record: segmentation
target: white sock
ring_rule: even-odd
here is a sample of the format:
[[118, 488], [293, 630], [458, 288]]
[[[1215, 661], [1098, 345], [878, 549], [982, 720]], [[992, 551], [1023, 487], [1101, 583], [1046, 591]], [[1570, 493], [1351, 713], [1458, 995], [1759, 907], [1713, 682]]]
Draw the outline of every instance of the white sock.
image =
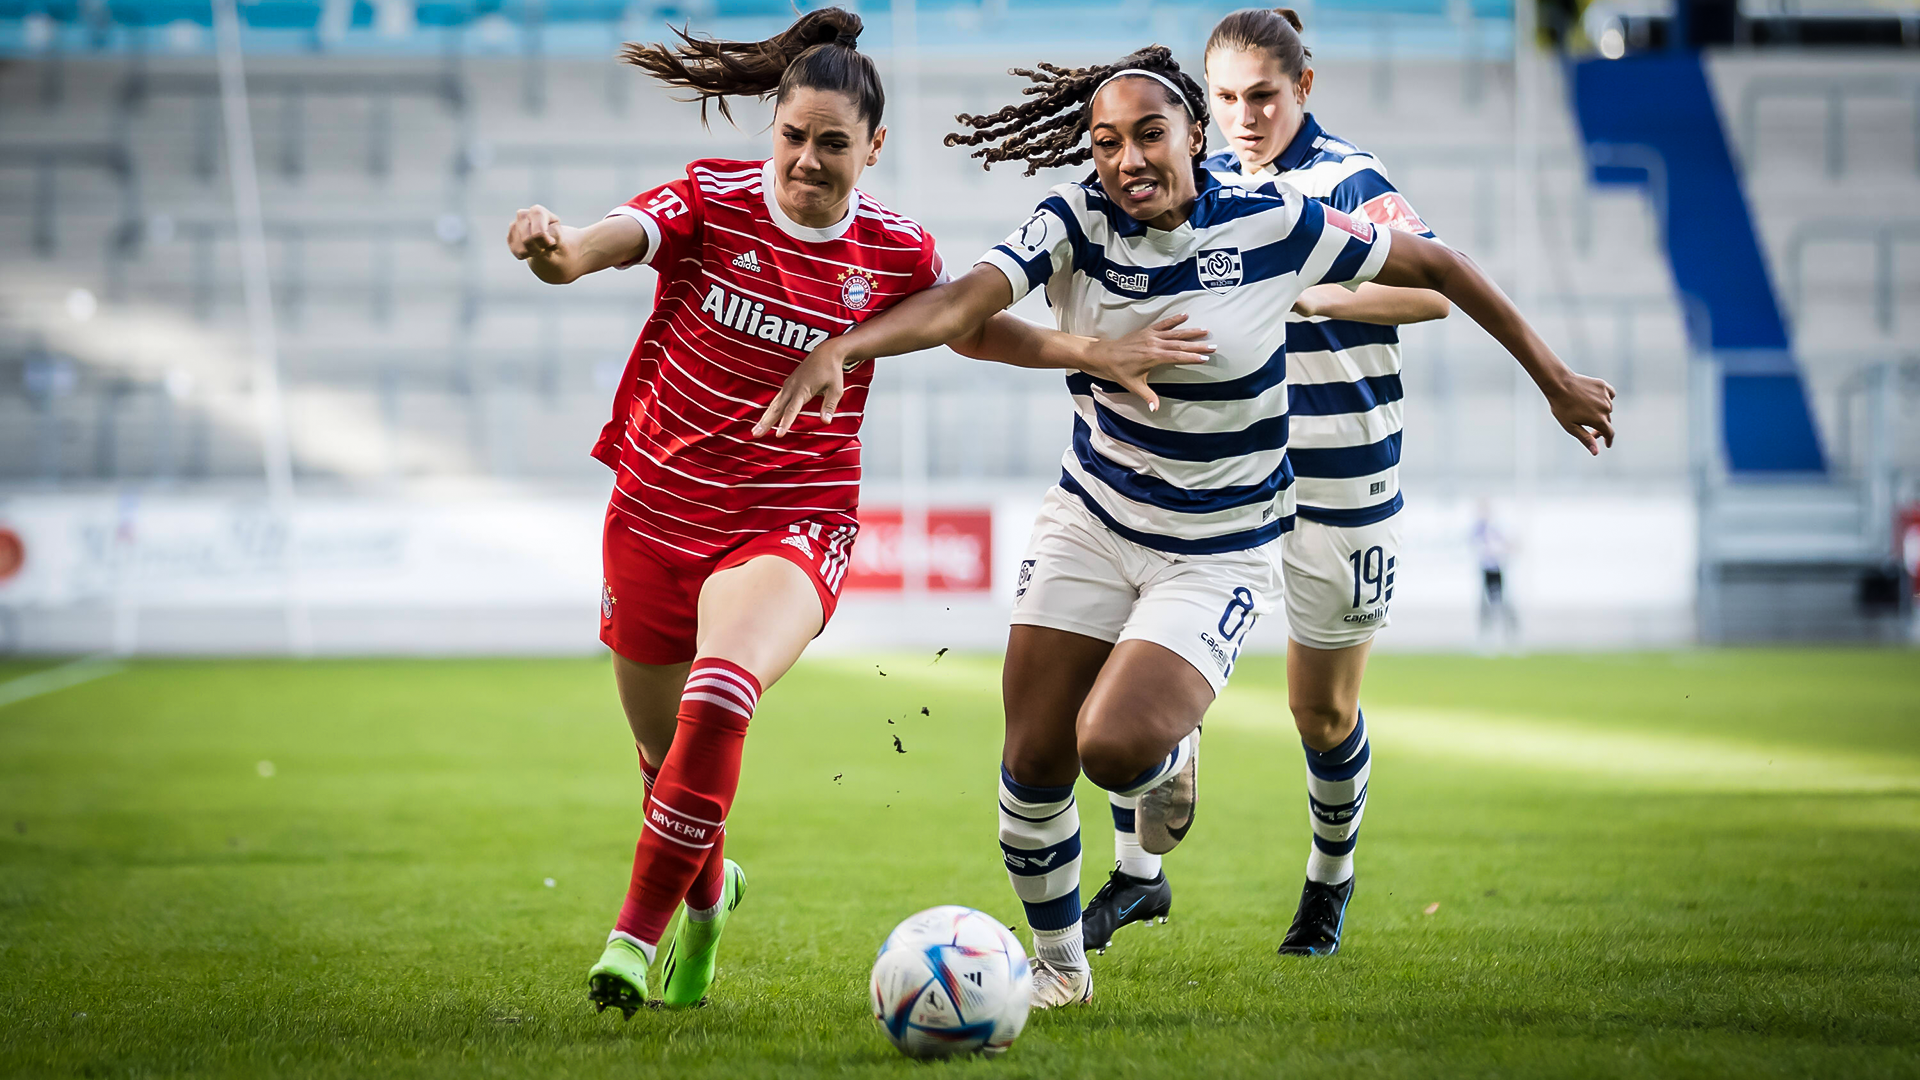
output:
[[1160, 855], [1146, 852], [1139, 844], [1135, 825], [1138, 797], [1109, 793], [1110, 802], [1115, 832], [1115, 856], [1119, 871], [1134, 877], [1149, 880], [1158, 877], [1162, 870], [1162, 859]]
[[1038, 957], [1058, 967], [1084, 970], [1088, 965], [1084, 950], [1081, 923], [1077, 921], [1068, 928], [1052, 931], [1034, 930], [1035, 953]]
[[657, 952], [657, 944], [649, 944], [630, 934], [615, 930], [610, 933], [608, 939], [609, 944], [615, 940], [624, 940], [637, 948], [641, 951], [649, 965], [654, 963]]
[[701, 909], [687, 908], [687, 915], [690, 920], [696, 922], [704, 922], [713, 920], [721, 911], [724, 904], [724, 893], [722, 899], [709, 908]]

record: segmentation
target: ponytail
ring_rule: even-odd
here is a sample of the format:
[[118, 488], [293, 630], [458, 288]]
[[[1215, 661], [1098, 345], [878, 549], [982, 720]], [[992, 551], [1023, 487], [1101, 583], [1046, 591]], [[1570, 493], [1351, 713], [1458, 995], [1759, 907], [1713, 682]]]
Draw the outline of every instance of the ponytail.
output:
[[1208, 56], [1221, 49], [1244, 51], [1263, 50], [1273, 57], [1291, 80], [1298, 81], [1312, 57], [1311, 51], [1303, 44], [1300, 35], [1304, 28], [1301, 18], [1292, 8], [1244, 9], [1228, 14], [1216, 25], [1207, 42], [1203, 55]]
[[884, 106], [884, 93], [875, 62], [856, 48], [864, 24], [858, 15], [835, 6], [808, 12], [780, 34], [760, 42], [736, 42], [694, 37], [683, 30], [674, 30], [681, 42], [672, 45], [625, 43], [619, 58], [640, 68], [667, 85], [692, 90], [701, 105], [703, 125], [707, 122], [709, 104], [717, 104], [721, 116], [732, 122], [728, 97], [772, 97], [777, 103], [785, 101], [795, 89], [804, 88], [845, 93], [853, 99], [871, 134], [879, 128]]

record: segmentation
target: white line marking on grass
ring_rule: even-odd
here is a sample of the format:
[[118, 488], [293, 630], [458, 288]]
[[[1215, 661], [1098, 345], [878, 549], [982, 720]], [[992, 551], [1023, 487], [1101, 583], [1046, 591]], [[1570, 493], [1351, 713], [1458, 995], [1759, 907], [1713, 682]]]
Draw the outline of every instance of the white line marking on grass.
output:
[[14, 679], [0, 684], [0, 709], [32, 698], [74, 687], [124, 670], [124, 665], [100, 656], [89, 656]]
[[[1604, 728], [1570, 721], [1454, 710], [1368, 707], [1369, 737], [1389, 750], [1485, 767], [1507, 767], [1594, 777], [1638, 787], [1666, 790], [1864, 792], [1920, 792], [1920, 760], [1898, 755], [1857, 755], [1811, 751], [1800, 746], [1755, 743], [1705, 736]], [[1233, 727], [1292, 732], [1285, 694], [1267, 691], [1236, 689], [1218, 701], [1207, 717]]]

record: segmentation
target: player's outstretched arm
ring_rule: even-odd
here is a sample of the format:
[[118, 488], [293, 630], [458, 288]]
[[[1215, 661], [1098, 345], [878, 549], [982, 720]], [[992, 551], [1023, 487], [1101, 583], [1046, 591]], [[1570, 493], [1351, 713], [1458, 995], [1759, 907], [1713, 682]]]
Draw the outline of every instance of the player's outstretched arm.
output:
[[1451, 305], [1443, 294], [1427, 289], [1392, 288], [1369, 281], [1354, 291], [1340, 285], [1325, 284], [1312, 286], [1303, 292], [1292, 309], [1299, 315], [1382, 325], [1403, 325], [1446, 318], [1451, 312]]
[[639, 261], [646, 256], [649, 241], [644, 227], [635, 219], [626, 215], [611, 216], [583, 229], [562, 225], [557, 216], [541, 205], [519, 210], [506, 238], [511, 254], [525, 262], [538, 278], [552, 284], [565, 284], [598, 271]]
[[1434, 290], [1456, 305], [1509, 351], [1542, 391], [1557, 422], [1596, 456], [1602, 440], [1610, 447], [1614, 437], [1611, 415], [1616, 390], [1603, 380], [1574, 373], [1549, 348], [1510, 301], [1470, 259], [1441, 244], [1414, 235], [1395, 233], [1385, 263], [1373, 280], [1380, 285]]
[[1068, 333], [1032, 323], [1003, 311], [989, 319], [977, 333], [948, 344], [964, 356], [1026, 368], [1078, 370], [1121, 386], [1141, 398], [1150, 411], [1158, 411], [1159, 399], [1146, 380], [1153, 371], [1168, 365], [1204, 364], [1216, 349], [1205, 341], [1207, 330], [1182, 326], [1189, 316], [1176, 315], [1113, 340], [1102, 340]]
[[1003, 273], [992, 266], [980, 265], [959, 279], [922, 290], [838, 337], [827, 339], [812, 350], [785, 382], [752, 430], [755, 438], [770, 430], [783, 437], [804, 409], [815, 397], [821, 398], [821, 421], [829, 423], [844, 391], [844, 372], [867, 360], [933, 348], [978, 333], [984, 322], [1013, 303], [1012, 287]]

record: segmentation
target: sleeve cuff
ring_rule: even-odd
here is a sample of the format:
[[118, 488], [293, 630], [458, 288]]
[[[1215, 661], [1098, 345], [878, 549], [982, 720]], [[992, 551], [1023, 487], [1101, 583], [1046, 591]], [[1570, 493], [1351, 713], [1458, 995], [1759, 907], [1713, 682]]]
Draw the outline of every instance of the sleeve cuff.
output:
[[1341, 284], [1350, 291], [1357, 291], [1360, 285], [1372, 281], [1383, 267], [1391, 247], [1393, 230], [1385, 225], [1375, 224], [1376, 240], [1354, 278]]
[[1008, 253], [997, 247], [983, 254], [975, 265], [990, 265], [1002, 272], [1010, 284], [1013, 295], [1012, 303], [1017, 303], [1032, 289], [1029, 276], [1024, 267]]
[[661, 235], [659, 227], [653, 218], [640, 209], [631, 206], [623, 205], [609, 212], [605, 217], [624, 216], [629, 217], [640, 223], [645, 231], [648, 241], [647, 251], [640, 259], [618, 264], [616, 268], [624, 270], [636, 265], [649, 265], [660, 248]]

